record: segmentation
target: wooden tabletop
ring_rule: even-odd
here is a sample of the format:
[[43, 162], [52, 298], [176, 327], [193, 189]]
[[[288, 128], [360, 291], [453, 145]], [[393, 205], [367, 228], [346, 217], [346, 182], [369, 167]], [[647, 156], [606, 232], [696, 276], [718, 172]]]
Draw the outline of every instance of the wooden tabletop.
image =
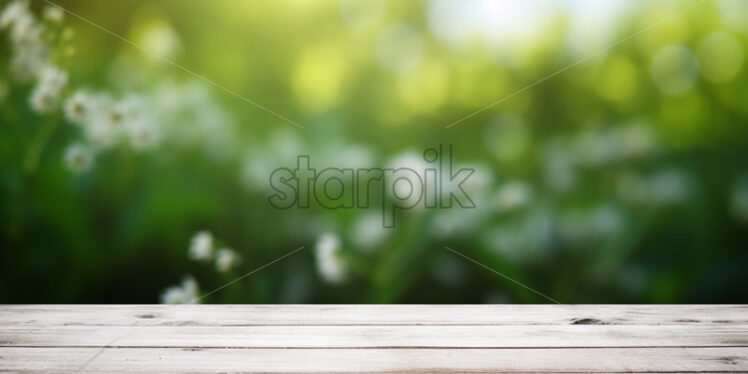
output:
[[748, 372], [748, 306], [727, 305], [664, 305], [660, 306], [604, 305], [201, 305], [0, 305], [0, 372], [89, 373], [252, 373], [263, 372], [322, 373], [373, 372], [381, 373], [424, 372], [699, 372]]

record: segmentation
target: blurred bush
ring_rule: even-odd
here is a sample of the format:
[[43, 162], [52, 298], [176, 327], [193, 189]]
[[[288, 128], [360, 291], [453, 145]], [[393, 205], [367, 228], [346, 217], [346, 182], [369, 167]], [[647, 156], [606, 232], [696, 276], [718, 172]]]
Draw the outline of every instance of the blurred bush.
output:
[[[0, 112], [0, 303], [61, 302], [112, 303], [188, 302], [303, 246], [299, 251], [199, 301], [219, 303], [396, 302], [482, 303], [547, 302], [538, 296], [444, 249], [446, 245], [563, 303], [694, 302], [744, 303], [748, 301], [748, 166], [748, 97], [745, 53], [748, 40], [748, 3], [740, 0], [689, 1], [449, 1], [282, 0], [273, 2], [121, 1], [105, 4], [71, 0], [54, 4], [20, 1], [1, 1]], [[268, 203], [270, 171], [279, 167], [295, 167], [297, 155], [310, 155], [314, 168], [421, 165], [424, 149], [452, 144], [457, 165], [476, 169], [466, 188], [477, 204], [475, 209], [415, 209], [399, 212], [395, 229], [383, 229], [379, 208], [327, 210], [314, 205], [309, 209], [276, 210]], [[95, 26], [132, 40], [136, 47]]]

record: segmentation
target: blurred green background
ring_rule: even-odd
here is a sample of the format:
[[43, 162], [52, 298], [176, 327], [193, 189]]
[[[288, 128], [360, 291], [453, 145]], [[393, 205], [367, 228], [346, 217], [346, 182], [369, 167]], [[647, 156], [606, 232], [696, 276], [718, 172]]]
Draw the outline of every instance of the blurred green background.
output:
[[[544, 303], [549, 301], [445, 249], [445, 245], [562, 303], [748, 303], [748, 76], [745, 59], [748, 46], [748, 2], [741, 0], [673, 1], [573, 0], [419, 1], [309, 0], [243, 1], [125, 0], [110, 2], [60, 0], [57, 4], [151, 52], [146, 52], [43, 1], [3, 1], [0, 22], [0, 303], [132, 303], [187, 302], [303, 246], [301, 250], [203, 299], [203, 303]], [[270, 172], [277, 167], [294, 167], [297, 154], [310, 154], [314, 168], [417, 166], [424, 148], [452, 144], [456, 164], [477, 169], [467, 186], [477, 209], [416, 209], [400, 212], [395, 229], [382, 229], [380, 210], [273, 209], [268, 202]], [[298, 127], [163, 60], [172, 61], [305, 127]], [[512, 96], [451, 126], [445, 127], [507, 96]]]

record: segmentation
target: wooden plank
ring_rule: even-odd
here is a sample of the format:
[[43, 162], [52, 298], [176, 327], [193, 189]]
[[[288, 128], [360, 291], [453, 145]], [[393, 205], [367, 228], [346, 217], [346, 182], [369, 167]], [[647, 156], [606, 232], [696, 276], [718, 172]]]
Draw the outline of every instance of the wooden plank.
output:
[[89, 373], [215, 373], [219, 372], [306, 373], [338, 373], [361, 372], [385, 373], [424, 372], [485, 372], [508, 373], [547, 372], [587, 373], [596, 372], [700, 372], [740, 372], [748, 369], [748, 348], [727, 348], [577, 349], [331, 349], [150, 349], [134, 348], [106, 349], [85, 367], [86, 362], [99, 351], [94, 348], [0, 348], [0, 372], [28, 373], [33, 372], [58, 373], [80, 372]]
[[592, 306], [525, 305], [252, 305], [126, 306], [15, 305], [0, 307], [0, 372], [25, 373], [49, 372], [120, 373], [184, 373], [244, 372], [337, 373], [360, 372], [392, 373], [413, 372], [564, 372], [570, 373], [628, 372], [748, 372], [748, 307], [683, 305], [665, 306], [598, 305]]
[[0, 346], [49, 347], [99, 347], [109, 345], [120, 347], [282, 348], [473, 348], [610, 347], [748, 347], [748, 326], [696, 325], [691, 326], [655, 325], [634, 326], [630, 325], [531, 325], [525, 326], [507, 325], [503, 326], [129, 326], [55, 326], [49, 327], [15, 326], [0, 328]]
[[512, 325], [585, 324], [618, 325], [690, 325], [695, 324], [748, 325], [748, 305], [742, 305], [525, 305], [298, 305], [172, 305], [168, 306], [134, 305], [0, 305], [0, 326], [19, 325], [53, 326], [58, 325], [76, 325], [139, 326], [144, 325], [189, 326], [334, 325]]

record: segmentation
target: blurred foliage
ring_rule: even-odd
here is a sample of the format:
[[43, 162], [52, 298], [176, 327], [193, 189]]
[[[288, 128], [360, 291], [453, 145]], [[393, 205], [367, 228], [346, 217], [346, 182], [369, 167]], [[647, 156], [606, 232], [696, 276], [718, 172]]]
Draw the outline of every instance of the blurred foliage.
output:
[[[126, 0], [104, 3], [79, 0], [58, 0], [82, 19], [34, 0], [26, 13], [6, 10], [23, 2], [6, 1], [0, 54], [0, 303], [140, 303], [189, 301], [303, 246], [299, 251], [200, 301], [216, 303], [541, 303], [547, 300], [444, 249], [446, 245], [563, 303], [748, 303], [748, 121], [748, 75], [744, 64], [748, 41], [748, 3], [741, 0], [706, 1], [689, 8], [691, 1], [435, 1], [293, 0], [254, 2], [240, 1]], [[396, 229], [382, 229], [379, 209], [325, 210], [320, 208], [277, 210], [270, 207], [268, 177], [274, 167], [294, 167], [297, 154], [311, 155], [313, 167], [379, 167], [418, 163], [424, 149], [452, 144], [456, 163], [477, 169], [468, 187], [477, 209], [416, 209], [400, 212]], [[90, 24], [82, 18], [135, 42], [140, 49]], [[76, 112], [86, 106], [95, 116]], [[274, 113], [304, 126], [300, 129]]]

